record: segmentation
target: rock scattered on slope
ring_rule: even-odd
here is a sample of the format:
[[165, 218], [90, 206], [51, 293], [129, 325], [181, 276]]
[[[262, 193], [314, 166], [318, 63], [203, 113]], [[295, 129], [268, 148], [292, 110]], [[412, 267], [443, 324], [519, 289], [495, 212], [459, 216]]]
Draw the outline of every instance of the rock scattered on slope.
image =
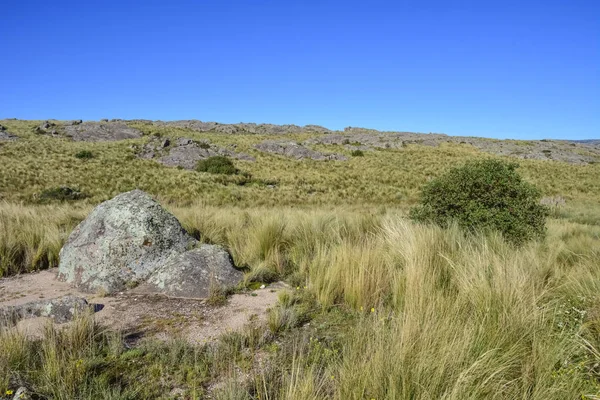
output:
[[106, 293], [112, 293], [142, 285], [147, 281], [156, 286], [154, 291], [169, 295], [175, 293], [182, 297], [197, 297], [204, 292], [202, 288], [195, 288], [191, 284], [200, 284], [204, 271], [211, 271], [212, 275], [227, 277], [226, 283], [237, 283], [242, 278], [233, 267], [230, 258], [225, 259], [226, 253], [220, 247], [205, 245], [192, 251], [199, 243], [184, 230], [177, 219], [163, 208], [143, 191], [136, 190], [119, 195], [97, 206], [84, 221], [76, 227], [61, 250], [58, 277], [84, 291], [91, 292], [100, 290]]
[[442, 134], [425, 134], [405, 132], [391, 132], [385, 133], [359, 128], [346, 128], [345, 133], [325, 135], [308, 139], [304, 144], [344, 145], [348, 148], [373, 149], [381, 149], [385, 148], [398, 149], [413, 144], [428, 146], [438, 146], [443, 143], [452, 143], [472, 146], [482, 151], [498, 155], [525, 159], [552, 160], [576, 164], [595, 162], [600, 156], [600, 150], [588, 144], [578, 144], [551, 140], [531, 141], [501, 140], [471, 137], [449, 136]]
[[134, 128], [129, 127], [123, 122], [118, 121], [110, 122], [107, 119], [100, 122], [91, 122], [71, 121], [63, 128], [66, 136], [70, 137], [76, 141], [98, 142], [107, 141], [113, 141], [139, 138], [143, 136], [142, 132]]
[[243, 273], [231, 267], [232, 263], [230, 255], [220, 246], [203, 244], [198, 248], [191, 250], [173, 258], [149, 277], [149, 279], [138, 289], [143, 292], [160, 293], [175, 297], [205, 298], [209, 296], [211, 285], [217, 285], [223, 287], [229, 287], [237, 285], [243, 278]]
[[44, 121], [38, 126], [33, 129], [34, 134], [43, 135], [58, 136], [62, 133], [60, 129], [60, 127], [56, 122], [48, 121]]
[[190, 170], [194, 169], [198, 161], [214, 156], [219, 155], [246, 161], [255, 161], [254, 157], [244, 153], [237, 153], [231, 150], [214, 145], [207, 141], [197, 141], [186, 138], [179, 138], [173, 141], [169, 139], [155, 139], [144, 145], [139, 153], [139, 157], [149, 159], [153, 159], [167, 166], [176, 167], [181, 167]]
[[62, 323], [70, 321], [76, 316], [86, 311], [89, 307], [87, 301], [81, 297], [71, 296], [63, 296], [63, 297], [47, 300], [36, 301], [14, 306], [7, 306], [0, 309], [0, 322], [7, 321], [14, 324], [20, 320], [25, 319], [39, 317], [50, 317], [57, 323]]
[[7, 131], [6, 127], [5, 127], [2, 125], [0, 125], [0, 140], [11, 141], [16, 140], [19, 138]]
[[316, 151], [294, 142], [280, 142], [267, 140], [260, 143], [255, 146], [259, 151], [281, 155], [299, 160], [305, 159], [322, 160], [335, 160], [342, 161], [348, 159], [344, 155], [338, 154], [327, 154]]

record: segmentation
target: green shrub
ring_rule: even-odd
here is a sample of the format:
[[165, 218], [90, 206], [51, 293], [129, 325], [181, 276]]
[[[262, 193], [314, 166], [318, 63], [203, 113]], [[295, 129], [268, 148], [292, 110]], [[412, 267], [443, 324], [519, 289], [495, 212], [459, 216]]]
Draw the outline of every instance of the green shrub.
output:
[[524, 181], [516, 171], [518, 164], [493, 160], [467, 162], [464, 166], [452, 169], [444, 175], [426, 184], [421, 196], [421, 204], [411, 210], [411, 216], [414, 220], [434, 223], [445, 226], [453, 220], [460, 226], [469, 230], [498, 230], [510, 241], [516, 244], [545, 235], [545, 220], [548, 214], [548, 208], [540, 204], [540, 191], [532, 185]]
[[351, 151], [351, 155], [355, 157], [362, 157], [364, 156], [364, 152], [362, 150], [358, 149]]
[[93, 153], [90, 151], [86, 150], [82, 150], [75, 154], [75, 157], [79, 159], [90, 159], [94, 157]]
[[43, 203], [54, 201], [70, 201], [79, 200], [88, 196], [76, 189], [64, 186], [61, 187], [57, 187], [44, 190], [39, 194], [39, 201]]
[[232, 161], [228, 158], [224, 156], [213, 156], [206, 159], [198, 161], [196, 167], [196, 171], [201, 172], [206, 172], [214, 174], [221, 174], [230, 175], [237, 174], [239, 171], [235, 167]]

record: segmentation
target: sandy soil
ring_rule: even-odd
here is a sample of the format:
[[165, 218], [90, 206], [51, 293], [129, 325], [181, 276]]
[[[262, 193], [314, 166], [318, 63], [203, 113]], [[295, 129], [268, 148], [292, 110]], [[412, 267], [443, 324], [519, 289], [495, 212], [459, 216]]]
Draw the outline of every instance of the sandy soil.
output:
[[[193, 343], [202, 343], [212, 340], [225, 332], [239, 330], [251, 321], [265, 321], [268, 309], [276, 304], [278, 292], [287, 287], [283, 282], [269, 285], [265, 288], [246, 293], [235, 294], [230, 297], [225, 305], [216, 307], [208, 305], [203, 299], [193, 299], [171, 298], [161, 295], [150, 295], [128, 291], [109, 296], [79, 292], [68, 284], [56, 280], [57, 269], [52, 269], [35, 273], [0, 279], [0, 307], [23, 304], [30, 302], [70, 295], [83, 297], [98, 310], [94, 315], [96, 320], [102, 325], [112, 329], [121, 331], [132, 341], [148, 336], [164, 339], [175, 337], [182, 337]], [[21, 320], [16, 327], [31, 336], [40, 336], [47, 321], [46, 317]]]

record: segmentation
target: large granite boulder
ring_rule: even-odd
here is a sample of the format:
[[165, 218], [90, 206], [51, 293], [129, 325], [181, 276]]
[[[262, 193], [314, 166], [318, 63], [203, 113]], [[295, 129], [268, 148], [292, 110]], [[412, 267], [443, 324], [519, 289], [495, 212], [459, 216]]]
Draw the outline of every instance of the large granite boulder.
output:
[[204, 245], [173, 258], [149, 277], [145, 284], [139, 287], [139, 292], [160, 293], [175, 297], [205, 298], [209, 296], [211, 287], [216, 286], [222, 288], [234, 286], [240, 282], [243, 277], [243, 273], [233, 268], [230, 255], [221, 246]]
[[185, 231], [175, 217], [164, 209], [147, 194], [139, 189], [119, 195], [99, 205], [72, 233], [60, 253], [59, 278], [73, 284], [82, 290], [90, 292], [101, 290], [107, 293], [138, 287], [136, 291], [165, 294], [169, 296], [196, 298], [207, 297], [213, 284], [223, 287], [234, 286], [242, 280], [242, 273], [234, 268], [230, 255], [220, 246], [200, 244]]
[[164, 209], [147, 194], [139, 189], [119, 195], [97, 206], [85, 220], [79, 224], [71, 234], [60, 253], [59, 278], [73, 284], [82, 290], [91, 292], [101, 290], [109, 293], [122, 290], [134, 286], [143, 281], [172, 257], [180, 254], [196, 246], [197, 242], [184, 230], [177, 219]]

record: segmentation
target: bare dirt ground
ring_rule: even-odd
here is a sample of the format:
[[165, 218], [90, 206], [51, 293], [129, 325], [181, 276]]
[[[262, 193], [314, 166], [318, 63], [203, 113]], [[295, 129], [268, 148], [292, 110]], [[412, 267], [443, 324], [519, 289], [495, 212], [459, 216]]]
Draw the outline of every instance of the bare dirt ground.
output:
[[[276, 283], [251, 292], [233, 294], [223, 306], [211, 306], [201, 299], [170, 298], [163, 295], [150, 295], [128, 291], [108, 296], [80, 292], [66, 283], [56, 280], [57, 268], [44, 271], [0, 279], [0, 307], [17, 305], [69, 295], [83, 297], [97, 310], [94, 315], [97, 322], [111, 329], [122, 331], [132, 342], [141, 337], [154, 337], [160, 339], [179, 337], [186, 339], [191, 343], [202, 343], [212, 340], [226, 332], [239, 330], [250, 322], [265, 321], [268, 309], [276, 304], [278, 293], [287, 286], [283, 283]], [[32, 336], [40, 336], [48, 319], [42, 317], [21, 320], [17, 325], [18, 329]]]

